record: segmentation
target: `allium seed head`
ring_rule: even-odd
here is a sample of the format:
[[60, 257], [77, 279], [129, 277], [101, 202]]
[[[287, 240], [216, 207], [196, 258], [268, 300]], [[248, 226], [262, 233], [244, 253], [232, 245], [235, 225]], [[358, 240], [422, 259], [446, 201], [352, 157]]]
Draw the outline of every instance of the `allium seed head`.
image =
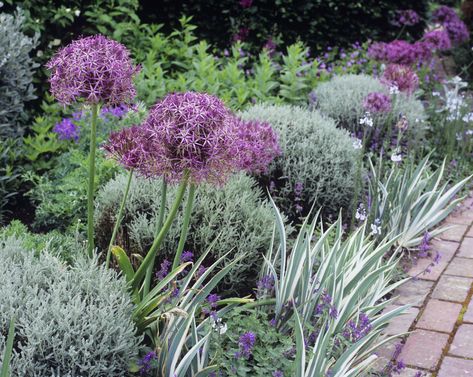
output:
[[58, 51], [46, 65], [51, 72], [50, 82], [52, 95], [61, 103], [68, 105], [79, 100], [83, 100], [90, 104], [120, 105], [133, 99], [136, 93], [131, 79], [139, 70], [132, 62], [129, 56], [129, 52], [122, 44], [99, 35], [77, 39]]
[[385, 94], [376, 92], [372, 92], [367, 95], [363, 102], [363, 105], [366, 110], [372, 113], [390, 112], [392, 106], [390, 97]]
[[419, 84], [419, 80], [417, 75], [410, 67], [402, 65], [396, 64], [389, 64], [386, 68], [381, 79], [382, 82], [390, 87], [396, 87], [399, 91], [411, 94], [418, 88]]

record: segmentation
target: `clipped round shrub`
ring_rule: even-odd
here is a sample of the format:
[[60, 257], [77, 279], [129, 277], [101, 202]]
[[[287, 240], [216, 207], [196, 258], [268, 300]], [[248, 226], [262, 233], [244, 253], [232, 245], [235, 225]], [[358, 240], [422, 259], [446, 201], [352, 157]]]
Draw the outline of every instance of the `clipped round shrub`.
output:
[[280, 209], [293, 219], [307, 215], [313, 203], [316, 209], [322, 206], [322, 212], [326, 215], [336, 215], [341, 208], [346, 210], [350, 206], [353, 193], [356, 160], [358, 153], [353, 147], [353, 142], [348, 132], [336, 128], [335, 122], [316, 111], [312, 111], [299, 107], [286, 105], [282, 106], [260, 104], [252, 107], [239, 115], [244, 119], [253, 119], [270, 123], [278, 134], [282, 155], [274, 160], [270, 166], [268, 175], [263, 180], [268, 186]]
[[[189, 228], [185, 249], [193, 252], [195, 257], [199, 256], [217, 239], [204, 264], [209, 265], [215, 260], [228, 252], [227, 261], [232, 261], [243, 253], [247, 256], [235, 266], [226, 277], [220, 289], [235, 292], [247, 292], [254, 287], [263, 257], [269, 247], [274, 223], [274, 214], [271, 205], [261, 198], [262, 193], [254, 179], [242, 173], [232, 176], [224, 186], [219, 188], [208, 184], [202, 184], [198, 186]], [[118, 241], [129, 253], [144, 254], [149, 250], [155, 235], [161, 196], [161, 181], [137, 177], [133, 177]], [[95, 219], [98, 245], [104, 249], [107, 247], [126, 184], [127, 175], [120, 175], [106, 185], [97, 195]], [[181, 227], [183, 222], [183, 214], [180, 210], [158, 254], [159, 262], [166, 258], [172, 262], [179, 240]], [[177, 187], [168, 185], [166, 211], [170, 208], [174, 200]]]
[[[363, 104], [367, 96], [371, 93], [382, 93], [389, 96], [389, 88], [376, 78], [362, 74], [357, 75], [350, 74], [346, 75], [336, 76], [329, 81], [321, 84], [314, 90], [317, 98], [317, 106], [320, 112], [334, 119], [342, 127], [347, 129], [352, 132], [356, 131], [358, 126], [359, 120], [365, 115], [366, 109]], [[374, 126], [384, 126], [389, 119], [397, 119], [402, 115], [406, 117], [409, 125], [409, 131], [418, 134], [422, 131], [420, 125], [426, 116], [422, 103], [412, 95], [407, 95], [403, 93], [398, 93], [393, 98], [391, 111], [387, 112], [371, 113], [374, 121]]]
[[[66, 266], [47, 248], [36, 256], [34, 252], [24, 249], [22, 240], [10, 237], [0, 240], [0, 298], [0, 363], [4, 353], [6, 339], [10, 318], [15, 317], [15, 327], [14, 350], [11, 365], [11, 377], [67, 377], [78, 376], [85, 377], [126, 376], [131, 361], [137, 355], [139, 340], [135, 335], [135, 327], [131, 318], [132, 306], [129, 294], [126, 289], [126, 282], [113, 271], [97, 266], [97, 260], [89, 260], [84, 257], [77, 257], [73, 267]], [[85, 255], [85, 250], [77, 250], [81, 255]]]
[[32, 50], [37, 44], [37, 35], [33, 38], [27, 37], [22, 31], [25, 20], [24, 12], [18, 10], [15, 15], [0, 13], [0, 123], [0, 137], [15, 136], [23, 132], [23, 128], [21, 123], [25, 120], [24, 103], [36, 98], [33, 93], [33, 76], [36, 65], [29, 55]]

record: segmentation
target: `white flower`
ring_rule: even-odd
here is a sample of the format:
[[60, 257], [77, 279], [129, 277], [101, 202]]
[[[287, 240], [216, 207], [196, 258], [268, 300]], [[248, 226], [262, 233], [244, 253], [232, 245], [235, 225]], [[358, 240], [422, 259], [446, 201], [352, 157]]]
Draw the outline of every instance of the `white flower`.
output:
[[400, 154], [393, 154], [390, 159], [392, 159], [390, 160], [394, 162], [398, 163], [396, 162], [401, 162], [402, 158], [402, 155]]
[[79, 17], [79, 16], [81, 12], [80, 10], [75, 10], [74, 13], [75, 16], [78, 17]]
[[366, 112], [363, 118], [360, 119], [359, 124], [362, 125], [366, 125], [370, 127], [374, 126], [373, 125], [373, 120], [369, 112]]
[[361, 140], [357, 138], [355, 138], [353, 142], [353, 148], [356, 149], [361, 149], [362, 147], [362, 140]]
[[439, 97], [440, 97], [440, 92], [434, 91], [433, 93], [432, 91], [432, 96]]
[[395, 95], [400, 93], [399, 88], [395, 85], [393, 85], [389, 87], [389, 93]]
[[371, 233], [374, 235], [381, 234], [381, 228], [380, 226], [375, 224], [371, 224]]
[[465, 134], [468, 135], [473, 135], [473, 130], [469, 130], [465, 131]]
[[362, 203], [361, 203], [358, 208], [356, 212], [355, 217], [357, 220], [362, 221], [366, 220], [367, 216], [366, 215], [366, 211]]
[[54, 46], [59, 46], [61, 44], [61, 40], [59, 39], [55, 39], [50, 43]]
[[43, 55], [43, 51], [42, 50], [38, 50], [36, 55], [38, 56], [36, 57], [42, 57]]
[[68, 13], [72, 12], [71, 11], [71, 8], [67, 8], [64, 10]]
[[461, 141], [463, 138], [463, 137], [461, 133], [456, 133], [456, 139], [457, 141]]
[[221, 335], [225, 334], [228, 328], [227, 324], [222, 322], [221, 318], [219, 318], [215, 321], [212, 317], [211, 319], [211, 325], [213, 329]]
[[465, 122], [470, 123], [468, 122], [473, 122], [473, 113], [470, 112], [470, 113], [465, 114], [462, 119]]

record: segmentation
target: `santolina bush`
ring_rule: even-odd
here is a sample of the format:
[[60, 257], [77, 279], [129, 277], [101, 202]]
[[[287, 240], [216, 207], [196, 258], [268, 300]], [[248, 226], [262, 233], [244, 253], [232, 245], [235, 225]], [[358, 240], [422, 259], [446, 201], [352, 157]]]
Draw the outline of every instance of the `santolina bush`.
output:
[[[257, 272], [262, 261], [262, 257], [269, 246], [273, 224], [273, 215], [271, 207], [267, 202], [261, 199], [262, 193], [254, 179], [240, 173], [233, 176], [221, 187], [215, 187], [210, 184], [203, 184], [198, 186], [185, 249], [193, 252], [195, 257], [199, 257], [216, 238], [216, 243], [211, 252], [209, 262], [230, 251], [227, 259], [231, 261], [246, 252], [247, 257], [237, 264], [229, 273], [224, 282], [223, 287], [235, 292], [248, 290], [256, 286]], [[155, 235], [161, 196], [161, 185], [159, 181], [134, 176], [125, 208], [124, 217], [117, 242], [131, 253], [143, 254], [148, 251]], [[99, 247], [107, 248], [115, 218], [125, 189], [127, 178], [124, 174], [109, 182], [98, 194], [95, 219]], [[158, 254], [158, 259], [173, 259], [180, 235], [184, 215], [180, 213], [173, 224]], [[177, 189], [171, 185], [168, 189], [166, 210], [168, 210], [175, 198]]]
[[69, 267], [54, 256], [54, 251], [47, 247], [36, 256], [34, 252], [24, 249], [22, 239], [8, 238], [0, 240], [0, 253], [2, 260], [0, 267], [0, 354], [4, 355], [5, 337], [10, 319], [15, 318], [15, 333], [14, 352], [11, 367], [11, 377], [85, 376], [83, 377], [126, 376], [129, 365], [138, 352], [140, 339], [135, 336], [135, 327], [131, 318], [132, 306], [126, 287], [126, 282], [113, 271], [97, 266], [97, 260], [88, 260], [83, 256], [84, 250], [76, 250], [80, 257], [74, 261], [74, 266]]
[[325, 214], [335, 215], [340, 209], [349, 207], [353, 193], [354, 164], [357, 154], [353, 147], [351, 138], [346, 131], [337, 129], [334, 121], [323, 116], [317, 112], [294, 106], [278, 106], [261, 104], [252, 107], [239, 115], [246, 120], [253, 119], [270, 123], [278, 134], [282, 154], [270, 164], [268, 173], [263, 179], [281, 210], [293, 219], [307, 214], [314, 202], [316, 208], [322, 207]]

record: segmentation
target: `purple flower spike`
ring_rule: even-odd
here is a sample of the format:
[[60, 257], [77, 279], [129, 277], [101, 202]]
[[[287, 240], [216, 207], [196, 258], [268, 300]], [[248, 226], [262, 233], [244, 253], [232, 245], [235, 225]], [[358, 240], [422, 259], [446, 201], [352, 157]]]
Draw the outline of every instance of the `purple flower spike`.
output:
[[254, 121], [246, 121], [236, 118], [235, 123], [236, 133], [238, 137], [236, 145], [239, 162], [239, 168], [250, 173], [258, 174], [266, 172], [270, 163], [281, 154], [281, 150], [279, 146], [277, 135], [269, 123]]
[[256, 335], [252, 332], [247, 332], [240, 336], [239, 341], [240, 352], [238, 352], [238, 354], [243, 356], [246, 358], [250, 357], [251, 355], [252, 350], [256, 342]]
[[54, 132], [58, 135], [58, 139], [61, 140], [73, 140], [77, 142], [79, 138], [79, 129], [71, 120], [66, 118], [67, 119], [63, 119], [60, 123], [58, 123], [54, 126], [53, 131]]
[[58, 51], [55, 55], [45, 66], [51, 71], [50, 83], [51, 87], [51, 92], [59, 102], [68, 105], [81, 99], [90, 104], [120, 105], [133, 99], [136, 93], [132, 83], [132, 79], [139, 69], [133, 65], [129, 55], [129, 51], [121, 44], [100, 35], [96, 35], [75, 40], [65, 47]]
[[186, 263], [184, 262], [189, 262], [193, 261], [194, 255], [191, 251], [184, 251], [181, 256], [181, 262]]
[[385, 113], [390, 111], [392, 106], [390, 97], [382, 93], [374, 92], [368, 94], [364, 100], [363, 103], [365, 110], [371, 113]]
[[399, 91], [404, 92], [408, 94], [412, 94], [418, 88], [419, 84], [419, 80], [417, 75], [410, 67], [402, 65], [394, 64], [389, 64], [386, 68], [381, 79], [382, 82], [390, 87], [395, 86]]

